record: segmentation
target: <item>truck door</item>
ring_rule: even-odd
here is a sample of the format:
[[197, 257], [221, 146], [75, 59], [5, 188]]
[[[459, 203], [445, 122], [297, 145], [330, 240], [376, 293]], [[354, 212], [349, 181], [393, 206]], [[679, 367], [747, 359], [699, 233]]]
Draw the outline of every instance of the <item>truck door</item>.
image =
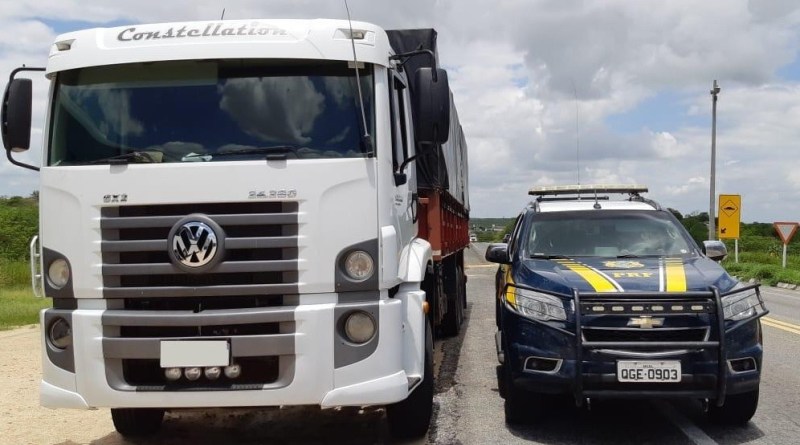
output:
[[402, 172], [398, 170], [405, 160], [414, 155], [414, 150], [409, 91], [406, 80], [394, 70], [390, 70], [391, 104], [393, 163], [395, 172], [405, 173], [407, 179], [403, 182], [395, 180], [394, 202], [393, 211], [398, 231], [397, 235], [400, 247], [407, 245], [416, 234], [416, 221], [418, 206], [415, 200], [417, 189], [415, 162], [408, 163]]

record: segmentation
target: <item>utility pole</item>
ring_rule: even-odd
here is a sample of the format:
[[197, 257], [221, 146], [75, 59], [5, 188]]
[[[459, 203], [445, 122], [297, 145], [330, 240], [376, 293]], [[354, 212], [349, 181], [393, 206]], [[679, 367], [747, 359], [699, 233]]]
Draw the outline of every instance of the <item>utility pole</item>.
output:
[[721, 90], [716, 79], [713, 82], [713, 87], [710, 93], [712, 96], [712, 127], [711, 150], [710, 184], [710, 197], [708, 233], [708, 240], [716, 240], [715, 207], [715, 175], [716, 153], [716, 112], [718, 96]]

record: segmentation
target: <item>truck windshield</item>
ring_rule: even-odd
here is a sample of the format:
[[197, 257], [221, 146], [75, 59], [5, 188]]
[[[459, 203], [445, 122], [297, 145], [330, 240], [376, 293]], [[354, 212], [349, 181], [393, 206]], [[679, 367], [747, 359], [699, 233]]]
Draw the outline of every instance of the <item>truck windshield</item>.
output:
[[528, 233], [528, 254], [533, 257], [572, 257], [583, 256], [632, 258], [637, 257], [683, 256], [694, 254], [690, 239], [681, 225], [662, 212], [648, 211], [629, 211], [611, 210], [609, 211], [569, 211], [537, 214]]
[[[273, 155], [288, 159], [367, 157], [369, 148], [362, 143], [363, 128], [355, 72], [346, 62], [332, 61], [238, 60], [185, 61], [127, 64], [84, 68], [58, 73], [50, 133], [48, 165], [78, 165], [112, 163], [195, 162], [237, 161], [260, 159]], [[365, 65], [359, 72], [369, 134], [374, 134], [374, 77], [371, 65]]]

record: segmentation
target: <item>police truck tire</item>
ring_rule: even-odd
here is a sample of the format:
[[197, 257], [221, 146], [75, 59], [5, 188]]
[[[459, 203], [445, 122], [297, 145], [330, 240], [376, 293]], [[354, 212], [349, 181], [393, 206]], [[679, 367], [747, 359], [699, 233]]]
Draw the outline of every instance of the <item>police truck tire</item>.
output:
[[498, 369], [498, 376], [503, 379], [497, 383], [505, 387], [501, 390], [504, 394], [504, 411], [506, 423], [510, 425], [522, 425], [532, 423], [544, 413], [544, 404], [541, 399], [542, 395], [530, 392], [522, 389], [515, 386], [509, 370], [505, 364]]
[[709, 404], [708, 413], [709, 419], [715, 423], [727, 425], [739, 425], [747, 423], [754, 415], [758, 406], [759, 390], [757, 390], [739, 394], [727, 395], [723, 406], [719, 407], [713, 401]]
[[153, 435], [160, 429], [163, 421], [164, 413], [164, 409], [146, 408], [111, 408], [111, 414], [113, 423], [117, 432], [123, 436], [128, 437], [140, 437]]
[[386, 414], [390, 433], [393, 437], [401, 439], [415, 439], [423, 437], [428, 432], [433, 410], [434, 379], [433, 372], [433, 352], [432, 333], [429, 323], [426, 327], [426, 346], [424, 362], [424, 375], [423, 380], [411, 394], [405, 400], [386, 406]]
[[508, 364], [502, 364], [498, 369], [498, 384], [503, 386], [502, 392], [504, 399], [504, 411], [506, 423], [510, 425], [526, 424], [530, 419], [528, 412], [528, 403], [525, 391], [515, 388]]

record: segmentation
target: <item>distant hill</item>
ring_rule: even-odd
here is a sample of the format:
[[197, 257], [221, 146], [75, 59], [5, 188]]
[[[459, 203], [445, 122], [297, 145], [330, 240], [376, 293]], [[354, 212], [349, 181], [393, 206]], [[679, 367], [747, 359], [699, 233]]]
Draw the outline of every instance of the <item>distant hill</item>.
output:
[[470, 218], [470, 233], [474, 233], [480, 242], [489, 242], [501, 240], [506, 230], [506, 227], [513, 223], [516, 218]]

